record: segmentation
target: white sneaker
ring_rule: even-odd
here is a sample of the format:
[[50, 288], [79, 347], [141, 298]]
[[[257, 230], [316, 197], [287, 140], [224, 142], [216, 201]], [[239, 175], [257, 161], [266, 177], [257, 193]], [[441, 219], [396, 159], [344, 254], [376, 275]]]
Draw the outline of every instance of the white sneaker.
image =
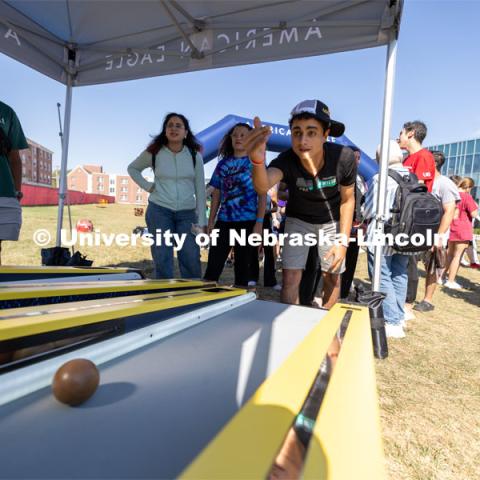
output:
[[276, 284], [276, 285], [272, 287], [275, 291], [281, 291], [282, 289], [282, 285], [280, 284]]
[[385, 326], [386, 334], [388, 338], [405, 338], [406, 336], [402, 326], [400, 325], [395, 325], [386, 323]]
[[249, 281], [247, 285], [249, 286], [247, 287], [254, 287], [258, 284], [257, 283], [256, 281]]
[[413, 312], [409, 309], [404, 309], [404, 316], [403, 321], [406, 322], [410, 320], [415, 320], [416, 318], [416, 317]]
[[454, 281], [450, 282], [451, 281], [446, 281], [443, 286], [454, 290], [461, 290], [463, 287], [461, 285]]
[[446, 279], [441, 277], [437, 279], [436, 283], [439, 285], [445, 285], [446, 281]]

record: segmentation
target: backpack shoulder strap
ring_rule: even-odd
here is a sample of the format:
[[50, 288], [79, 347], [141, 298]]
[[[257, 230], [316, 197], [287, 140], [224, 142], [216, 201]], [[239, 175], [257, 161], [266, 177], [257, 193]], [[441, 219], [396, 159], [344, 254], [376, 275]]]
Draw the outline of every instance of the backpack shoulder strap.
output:
[[405, 174], [401, 174], [397, 171], [393, 169], [388, 169], [388, 175], [395, 180], [402, 189], [405, 188], [410, 191], [414, 191], [418, 192], [427, 191], [427, 187], [422, 183], [418, 182], [418, 177], [413, 173], [409, 172]]
[[399, 185], [403, 185], [406, 183], [411, 183], [412, 178], [411, 180], [410, 174], [402, 175], [397, 171], [393, 169], [388, 169], [388, 175], [396, 181]]
[[152, 153], [151, 156], [152, 154], [152, 163], [151, 167], [153, 171], [154, 172], [155, 172], [156, 158], [156, 153]]

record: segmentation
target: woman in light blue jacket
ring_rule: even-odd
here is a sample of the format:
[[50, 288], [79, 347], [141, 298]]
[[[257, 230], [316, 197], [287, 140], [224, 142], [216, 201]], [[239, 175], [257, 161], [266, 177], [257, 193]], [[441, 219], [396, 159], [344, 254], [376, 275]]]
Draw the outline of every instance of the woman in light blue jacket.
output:
[[[177, 252], [181, 278], [201, 278], [200, 251], [191, 228], [195, 223], [203, 228], [206, 224], [206, 206], [203, 158], [199, 152], [200, 145], [192, 133], [187, 118], [178, 113], [169, 113], [164, 120], [161, 133], [155, 137], [148, 147], [128, 166], [128, 173], [139, 186], [150, 193], [146, 216], [148, 230], [156, 241], [151, 249], [155, 267], [155, 278], [174, 278], [173, 261], [173, 246], [166, 245], [164, 232], [169, 231], [173, 234], [177, 234], [186, 239]], [[148, 168], [152, 168], [154, 172], [154, 182], [148, 181], [141, 173]]]

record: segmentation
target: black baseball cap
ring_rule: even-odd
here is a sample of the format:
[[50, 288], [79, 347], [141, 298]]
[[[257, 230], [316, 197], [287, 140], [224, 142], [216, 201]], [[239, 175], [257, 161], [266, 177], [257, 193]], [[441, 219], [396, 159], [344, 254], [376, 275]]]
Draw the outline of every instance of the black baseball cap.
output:
[[340, 137], [345, 132], [345, 124], [335, 121], [330, 118], [330, 112], [328, 106], [319, 100], [304, 100], [298, 104], [292, 109], [291, 114], [290, 121], [296, 116], [302, 113], [310, 113], [317, 119], [327, 124], [330, 131], [330, 136], [335, 137]]

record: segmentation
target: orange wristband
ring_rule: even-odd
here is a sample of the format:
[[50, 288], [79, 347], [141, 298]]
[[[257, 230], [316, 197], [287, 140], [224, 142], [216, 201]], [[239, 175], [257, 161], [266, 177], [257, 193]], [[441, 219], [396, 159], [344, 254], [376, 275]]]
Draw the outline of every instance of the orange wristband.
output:
[[265, 163], [265, 159], [260, 162], [255, 162], [250, 159], [250, 162], [253, 164], [251, 165], [261, 166], [259, 165], [264, 165]]

